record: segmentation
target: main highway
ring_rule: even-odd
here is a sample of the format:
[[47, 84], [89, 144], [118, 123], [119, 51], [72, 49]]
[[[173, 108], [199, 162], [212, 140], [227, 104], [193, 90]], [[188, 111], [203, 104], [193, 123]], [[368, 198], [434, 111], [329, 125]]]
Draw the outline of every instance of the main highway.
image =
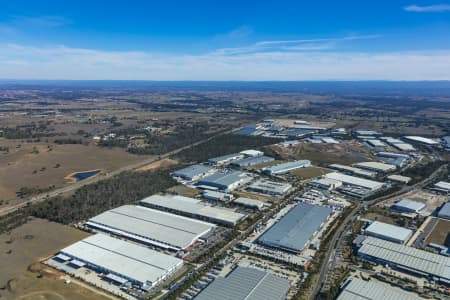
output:
[[136, 163], [130, 164], [110, 172], [80, 181], [70, 185], [55, 189], [55, 190], [30, 197], [17, 204], [5, 207], [0, 209], [0, 216], [13, 212], [25, 206], [35, 203], [41, 202], [49, 198], [73, 192], [83, 186], [105, 180], [110, 178], [123, 172], [134, 170], [152, 163], [160, 161], [176, 154], [182, 151], [207, 142], [218, 136], [231, 133], [238, 129], [230, 129], [232, 130], [222, 131], [210, 137], [182, 147], [158, 156], [145, 159]]
[[350, 229], [355, 216], [360, 213], [363, 207], [369, 207], [377, 203], [402, 194], [415, 190], [420, 189], [433, 182], [448, 166], [448, 164], [444, 164], [433, 172], [432, 174], [423, 180], [411, 186], [406, 186], [396, 192], [371, 200], [357, 203], [350, 213], [339, 226], [332, 238], [330, 242], [329, 247], [322, 262], [318, 281], [309, 300], [313, 300], [317, 299], [318, 295], [325, 283], [330, 282], [332, 278], [332, 276], [336, 263], [336, 259], [337, 249], [341, 249], [341, 246], [344, 241], [343, 237], [345, 232]]

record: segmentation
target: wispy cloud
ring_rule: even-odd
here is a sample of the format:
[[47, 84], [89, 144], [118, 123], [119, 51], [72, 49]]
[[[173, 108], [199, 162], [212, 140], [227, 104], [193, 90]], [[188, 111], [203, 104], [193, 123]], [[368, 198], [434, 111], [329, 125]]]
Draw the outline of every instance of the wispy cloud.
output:
[[242, 26], [233, 30], [226, 34], [229, 38], [234, 39], [239, 39], [247, 37], [253, 34], [254, 31], [252, 27], [245, 25]]
[[13, 35], [18, 33], [49, 29], [61, 27], [67, 25], [71, 23], [71, 21], [63, 17], [59, 16], [39, 16], [37, 17], [31, 16], [15, 15], [6, 20], [0, 21], [0, 34], [7, 35]]
[[[396, 52], [373, 53], [369, 52], [311, 51], [296, 50], [284, 51], [279, 50], [233, 54], [215, 51], [198, 55], [181, 55], [134, 51], [106, 51], [59, 46], [47, 48], [13, 44], [0, 44], [0, 78], [25, 79], [98, 79], [161, 80], [332, 80], [365, 80], [374, 79], [397, 80], [450, 80], [450, 51]], [[284, 41], [283, 47], [297, 47], [298, 44]], [[312, 43], [308, 41], [300, 44], [306, 47]]]
[[350, 41], [381, 38], [381, 35], [352, 35], [336, 38], [327, 38], [307, 39], [285, 40], [274, 40], [258, 42], [248, 46], [216, 49], [215, 53], [223, 55], [237, 55], [247, 53], [282, 51], [316, 51], [333, 49], [340, 43]]
[[446, 12], [450, 11], [450, 4], [438, 4], [436, 5], [430, 5], [426, 6], [412, 5], [406, 6], [405, 5], [404, 10], [411, 12]]

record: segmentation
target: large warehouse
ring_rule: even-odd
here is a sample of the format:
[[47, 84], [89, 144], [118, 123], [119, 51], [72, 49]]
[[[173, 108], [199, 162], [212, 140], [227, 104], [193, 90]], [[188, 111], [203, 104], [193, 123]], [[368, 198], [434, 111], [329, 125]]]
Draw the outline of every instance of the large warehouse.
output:
[[261, 179], [249, 185], [247, 188], [248, 191], [259, 193], [275, 196], [281, 196], [285, 194], [290, 190], [291, 190], [292, 186], [291, 184], [284, 182], [280, 182], [272, 181], [264, 179]]
[[390, 299], [401, 300], [417, 300], [424, 299], [411, 292], [407, 292], [397, 287], [394, 287], [388, 284], [372, 281], [374, 280], [365, 280], [355, 277], [351, 277], [342, 286], [343, 290], [338, 297], [337, 300], [386, 300]]
[[365, 177], [372, 178], [376, 177], [376, 172], [373, 172], [366, 170], [349, 166], [338, 164], [332, 164], [328, 166], [333, 169], [354, 175], [361, 176]]
[[405, 136], [404, 138], [410, 141], [426, 145], [430, 146], [434, 145], [438, 145], [440, 143], [436, 141], [436, 140], [419, 136]]
[[244, 158], [244, 154], [238, 153], [232, 153], [234, 154], [229, 154], [218, 157], [212, 158], [208, 160], [208, 163], [216, 165], [224, 165], [236, 160]]
[[146, 244], [150, 244], [167, 249], [174, 250], [184, 249], [188, 247], [203, 236], [209, 233], [216, 225], [165, 212], [140, 206], [125, 205], [105, 212], [90, 219], [86, 224], [89, 227], [118, 235]]
[[279, 175], [287, 173], [290, 171], [301, 168], [309, 167], [312, 163], [308, 160], [297, 160], [299, 161], [294, 161], [280, 164], [270, 167], [266, 168], [262, 168], [263, 172], [267, 173], [270, 175]]
[[434, 281], [439, 281], [446, 284], [450, 284], [450, 257], [448, 257], [403, 245], [395, 243], [372, 237], [368, 237], [362, 242], [362, 246], [358, 249], [358, 256], [365, 259], [403, 271], [407, 273], [412, 273], [418, 276], [426, 277]]
[[232, 171], [230, 172], [219, 172], [212, 175], [206, 177], [198, 181], [197, 186], [201, 188], [208, 189], [225, 191], [226, 192], [231, 191], [249, 182], [252, 178], [246, 173], [238, 171]]
[[186, 180], [196, 180], [207, 175], [212, 173], [215, 169], [214, 168], [210, 166], [200, 165], [193, 165], [176, 171], [172, 173], [172, 176]]
[[450, 193], [450, 182], [441, 181], [437, 183], [433, 186], [433, 188], [434, 190], [446, 193]]
[[257, 241], [258, 243], [268, 247], [281, 249], [289, 252], [298, 253], [308, 246], [308, 243], [313, 236], [320, 228], [332, 212], [332, 209], [328, 207], [303, 203], [298, 203], [298, 204], [260, 236]]
[[245, 216], [245, 215], [226, 208], [215, 206], [210, 206], [202, 204], [201, 201], [196, 199], [182, 196], [166, 195], [155, 195], [142, 199], [140, 203], [145, 206], [161, 210], [164, 210], [178, 214], [224, 225], [229, 226], [233, 226], [240, 222]]
[[120, 284], [124, 284], [130, 282], [145, 289], [151, 288], [182, 267], [183, 261], [177, 258], [125, 241], [102, 234], [98, 234], [86, 238], [67, 247], [61, 250], [60, 253], [75, 261], [78, 267], [86, 267], [100, 273], [105, 273], [107, 278]]
[[413, 233], [412, 230], [393, 225], [377, 221], [373, 221], [364, 231], [365, 235], [375, 237], [389, 241], [402, 244], [406, 243], [411, 237]]
[[450, 220], [450, 202], [446, 202], [439, 211], [438, 213], [438, 217]]
[[408, 199], [402, 199], [391, 206], [391, 208], [400, 212], [411, 213], [418, 213], [425, 209], [426, 208], [426, 204], [424, 203]]
[[394, 171], [398, 168], [394, 165], [377, 162], [369, 161], [371, 162], [363, 162], [354, 164], [353, 166], [361, 169], [365, 169], [370, 171], [381, 172], [385, 173]]
[[246, 267], [238, 267], [225, 277], [218, 277], [194, 299], [197, 300], [260, 300], [264, 299], [277, 300], [282, 300], [286, 299], [287, 294], [290, 288], [290, 284], [288, 280], [277, 276], [271, 273], [258, 269]]
[[248, 157], [238, 160], [231, 162], [231, 165], [239, 167], [247, 167], [270, 162], [274, 161], [274, 158], [267, 156], [263, 156], [265, 155], [261, 156], [254, 156]]
[[369, 190], [373, 192], [375, 192], [382, 189], [384, 185], [382, 182], [380, 182], [372, 180], [364, 179], [357, 177], [351, 176], [336, 172], [332, 172], [334, 173], [329, 173], [323, 176], [326, 178], [331, 179], [333, 179], [339, 181], [340, 181], [345, 185], [355, 186], [364, 188]]

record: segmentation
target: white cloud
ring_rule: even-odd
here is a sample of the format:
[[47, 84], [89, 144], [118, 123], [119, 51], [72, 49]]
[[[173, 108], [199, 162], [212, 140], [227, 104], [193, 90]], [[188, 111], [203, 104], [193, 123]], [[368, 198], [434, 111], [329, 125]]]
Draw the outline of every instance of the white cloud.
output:
[[339, 43], [350, 41], [381, 38], [381, 35], [352, 35], [339, 38], [325, 38], [311, 39], [289, 40], [275, 40], [258, 42], [251, 45], [242, 47], [224, 48], [216, 50], [214, 53], [224, 55], [234, 55], [248, 53], [283, 51], [301, 51], [324, 50], [334, 49]]
[[405, 10], [411, 12], [443, 12], [450, 11], [450, 4], [440, 4], [436, 5], [422, 6], [415, 5], [411, 5], [404, 7]]
[[[0, 78], [11, 79], [108, 79], [149, 80], [367, 80], [374, 79], [397, 80], [450, 80], [450, 51], [396, 52], [375, 53], [363, 52], [344, 52], [333, 50], [323, 51], [299, 50], [291, 49], [287, 51], [276, 49], [267, 51], [232, 53], [225, 51], [216, 51], [199, 55], [181, 55], [134, 51], [106, 51], [59, 46], [49, 48], [35, 47], [13, 44], [0, 45]], [[283, 41], [282, 47], [296, 47], [300, 44]], [[311, 48], [311, 41], [300, 45]]]

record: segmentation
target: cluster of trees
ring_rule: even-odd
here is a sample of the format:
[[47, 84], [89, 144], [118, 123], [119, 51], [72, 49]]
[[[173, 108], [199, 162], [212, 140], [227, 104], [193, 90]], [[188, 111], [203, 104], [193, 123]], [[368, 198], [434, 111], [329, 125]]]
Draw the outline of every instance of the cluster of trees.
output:
[[143, 154], [158, 155], [163, 154], [196, 142], [205, 138], [207, 138], [213, 134], [210, 130], [208, 123], [194, 123], [179, 127], [174, 131], [170, 133], [162, 135], [158, 134], [150, 134], [144, 139], [146, 146], [142, 147], [132, 147], [128, 148], [128, 152], [136, 154]]
[[38, 217], [65, 224], [73, 223], [87, 219], [114, 207], [126, 204], [134, 203], [145, 197], [165, 190], [177, 184], [170, 175], [170, 170], [160, 170], [153, 172], [125, 172], [111, 178], [79, 188], [73, 195], [65, 197], [59, 196], [50, 198], [42, 202], [28, 205], [16, 211], [4, 216], [0, 216], [0, 233], [11, 230], [27, 222], [30, 217]]
[[16, 193], [18, 197], [23, 198], [33, 195], [44, 193], [50, 191], [56, 187], [53, 185], [50, 186], [46, 187], [37, 187], [39, 186], [33, 187], [21, 187]]
[[31, 124], [33, 125], [24, 125], [13, 127], [15, 128], [9, 127], [4, 127], [0, 128], [0, 136], [9, 139], [32, 139], [52, 136], [56, 136], [61, 135], [60, 133], [52, 132], [48, 129], [46, 125], [42, 124], [41, 125], [37, 125]]
[[412, 185], [423, 180], [424, 179], [428, 177], [435, 171], [445, 163], [444, 161], [431, 161], [433, 162], [429, 162], [426, 164], [420, 164], [415, 166], [411, 168], [406, 169], [401, 175], [405, 176], [410, 177], [412, 178], [408, 185]]
[[54, 143], [61, 145], [66, 144], [83, 144], [83, 141], [81, 139], [69, 138], [62, 138], [58, 139], [56, 139], [55, 138]]
[[[257, 136], [246, 136], [230, 134], [218, 136], [206, 142], [191, 148], [182, 151], [176, 155], [177, 158], [186, 162], [201, 162], [205, 161], [209, 158], [242, 151], [248, 149], [260, 149], [263, 147], [274, 143], [274, 139], [272, 138]], [[266, 153], [268, 154], [277, 157], [276, 153]], [[267, 148], [265, 152], [270, 151]]]
[[168, 169], [154, 172], [125, 172], [106, 180], [84, 186], [77, 190], [73, 195], [66, 197], [62, 197], [58, 196], [37, 204], [33, 205], [28, 208], [31, 216], [42, 218], [61, 223], [67, 224], [84, 220], [112, 208], [122, 205], [136, 202], [145, 197], [165, 190], [177, 184], [170, 175]]
[[0, 216], [0, 234], [11, 230], [27, 222], [29, 218], [29, 214], [26, 211], [22, 210], [18, 210], [16, 211], [11, 213], [3, 216]]

